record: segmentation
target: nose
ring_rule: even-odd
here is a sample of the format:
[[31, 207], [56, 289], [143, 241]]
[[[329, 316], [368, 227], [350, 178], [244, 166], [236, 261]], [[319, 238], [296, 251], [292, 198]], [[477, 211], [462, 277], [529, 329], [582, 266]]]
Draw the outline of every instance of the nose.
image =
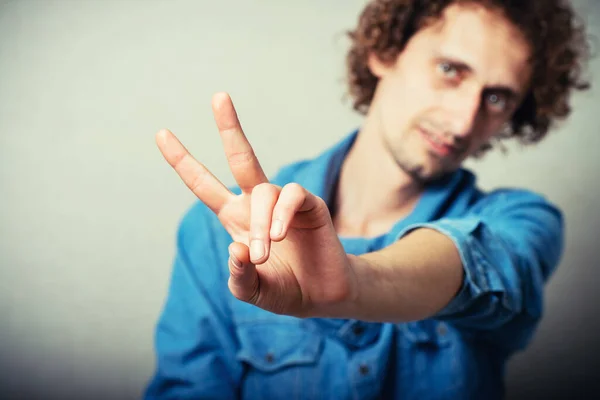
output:
[[479, 89], [474, 88], [461, 88], [461, 90], [456, 90], [453, 96], [448, 96], [448, 128], [453, 136], [463, 138], [467, 136], [472, 131], [480, 109], [480, 104], [481, 98]]

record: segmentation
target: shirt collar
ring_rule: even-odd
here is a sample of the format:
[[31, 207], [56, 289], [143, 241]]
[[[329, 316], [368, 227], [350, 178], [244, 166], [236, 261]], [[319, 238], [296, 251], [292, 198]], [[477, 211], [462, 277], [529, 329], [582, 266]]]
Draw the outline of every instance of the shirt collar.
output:
[[358, 130], [354, 130], [340, 141], [326, 150], [309, 162], [295, 174], [294, 181], [298, 182], [311, 193], [324, 199], [329, 205], [338, 180], [341, 167], [346, 156], [353, 144], [358, 134]]
[[[395, 225], [390, 234], [399, 231], [409, 224], [420, 222], [428, 222], [453, 213], [452, 209], [460, 213], [467, 207], [468, 197], [463, 195], [475, 186], [475, 175], [467, 169], [460, 168], [426, 187], [412, 212]], [[336, 188], [342, 164], [351, 147], [354, 143], [359, 131], [357, 128], [337, 143], [324, 151], [315, 158], [304, 164], [294, 175], [293, 181], [297, 182], [312, 193], [324, 199], [331, 208], [331, 204], [333, 192]]]

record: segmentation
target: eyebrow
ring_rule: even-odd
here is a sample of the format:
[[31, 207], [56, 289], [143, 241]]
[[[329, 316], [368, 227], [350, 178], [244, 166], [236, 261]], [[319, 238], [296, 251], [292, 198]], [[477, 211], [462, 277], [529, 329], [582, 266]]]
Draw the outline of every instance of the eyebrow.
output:
[[[492, 86], [484, 87], [483, 93], [493, 93], [502, 95], [507, 97], [512, 100], [518, 100], [521, 96], [520, 92], [514, 88], [504, 85], [496, 85]], [[435, 59], [439, 61], [444, 61], [449, 63], [455, 68], [462, 73], [473, 73], [474, 69], [466, 63], [455, 58], [441, 54], [440, 52], [435, 55]]]

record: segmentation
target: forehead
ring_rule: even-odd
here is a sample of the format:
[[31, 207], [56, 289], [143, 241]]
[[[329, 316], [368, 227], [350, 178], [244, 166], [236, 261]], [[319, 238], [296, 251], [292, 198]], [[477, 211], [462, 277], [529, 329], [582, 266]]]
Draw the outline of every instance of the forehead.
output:
[[510, 22], [498, 11], [492, 10], [480, 5], [459, 3], [448, 6], [444, 11], [441, 19], [422, 31], [428, 38], [433, 51], [440, 54], [464, 63], [471, 67], [474, 73], [488, 84], [510, 84], [517, 87], [524, 87], [528, 82], [530, 70], [530, 48], [528, 42], [518, 28]]

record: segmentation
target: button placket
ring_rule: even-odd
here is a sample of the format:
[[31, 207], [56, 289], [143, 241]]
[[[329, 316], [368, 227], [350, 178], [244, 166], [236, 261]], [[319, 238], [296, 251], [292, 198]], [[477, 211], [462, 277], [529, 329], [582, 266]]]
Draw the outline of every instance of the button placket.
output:
[[447, 327], [444, 323], [440, 323], [437, 327], [437, 331], [438, 335], [443, 336], [444, 336], [448, 333], [448, 329]]
[[265, 361], [270, 364], [274, 362], [275, 359], [273, 353], [269, 352], [265, 354]]
[[364, 326], [360, 324], [357, 324], [352, 327], [352, 331], [355, 336], [359, 336], [363, 335], [365, 331], [365, 327]]
[[363, 363], [362, 362], [359, 366], [359, 374], [362, 376], [366, 376], [369, 374], [370, 370], [369, 366], [367, 364]]
[[349, 321], [340, 328], [338, 332], [338, 337], [345, 343], [353, 347], [363, 347], [375, 341], [380, 333], [381, 325], [379, 324], [371, 324], [360, 321]]

